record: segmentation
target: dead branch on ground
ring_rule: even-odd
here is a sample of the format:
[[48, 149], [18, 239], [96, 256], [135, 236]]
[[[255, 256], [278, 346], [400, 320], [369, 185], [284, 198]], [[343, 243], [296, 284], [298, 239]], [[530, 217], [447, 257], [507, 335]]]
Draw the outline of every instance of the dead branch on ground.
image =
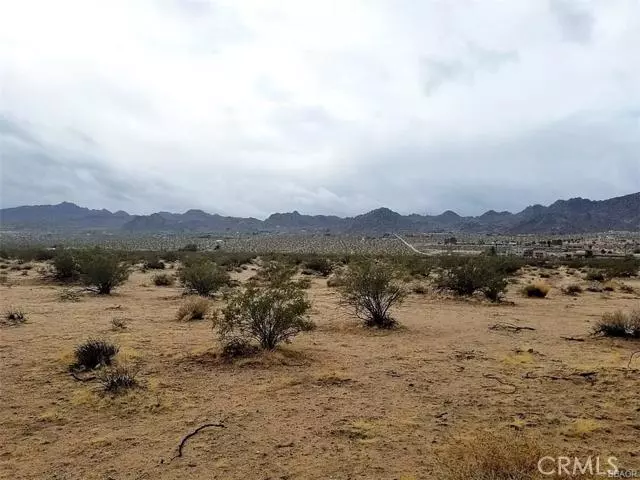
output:
[[519, 326], [508, 323], [497, 323], [489, 327], [490, 330], [505, 330], [512, 331], [516, 333], [522, 330], [536, 331], [536, 329], [532, 327], [528, 326]]
[[183, 452], [183, 448], [186, 443], [189, 439], [197, 434], [204, 429], [210, 427], [215, 427], [226, 428], [225, 424], [219, 423], [207, 423], [202, 425], [201, 425], [192, 432], [183, 437], [178, 447], [177, 455], [172, 458], [172, 460], [179, 457], [182, 457]]

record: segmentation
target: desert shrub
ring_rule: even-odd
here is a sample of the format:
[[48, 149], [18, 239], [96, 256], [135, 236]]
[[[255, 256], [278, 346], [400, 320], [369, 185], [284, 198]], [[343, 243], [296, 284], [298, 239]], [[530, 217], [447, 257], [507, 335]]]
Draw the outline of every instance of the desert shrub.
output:
[[136, 378], [138, 370], [126, 364], [123, 364], [101, 370], [97, 375], [98, 381], [102, 384], [104, 391], [111, 393], [119, 393], [124, 390], [136, 387], [138, 384]]
[[180, 251], [189, 252], [194, 252], [198, 251], [198, 245], [194, 243], [191, 243], [187, 244], [181, 248], [180, 247]]
[[65, 301], [74, 302], [79, 302], [81, 298], [80, 293], [70, 288], [65, 288], [60, 291], [60, 292], [58, 296], [59, 300], [65, 302]]
[[172, 263], [178, 261], [180, 258], [178, 253], [174, 251], [167, 251], [161, 253], [161, 257], [167, 262]]
[[203, 320], [211, 307], [210, 303], [206, 298], [194, 297], [187, 300], [180, 306], [176, 315], [176, 319], [179, 321]]
[[327, 276], [331, 273], [333, 269], [333, 265], [331, 261], [325, 257], [317, 257], [304, 261], [302, 264], [303, 268], [307, 269], [313, 272], [315, 272], [323, 276]]
[[631, 338], [636, 339], [640, 338], [640, 310], [634, 310], [629, 313], [618, 310], [611, 313], [605, 313], [600, 321], [595, 326], [593, 330], [593, 334], [600, 334], [604, 336], [613, 337]]
[[640, 268], [640, 259], [635, 258], [632, 256], [627, 256], [621, 259], [609, 259], [603, 262], [602, 268], [604, 269], [607, 278], [632, 277], [637, 275]]
[[586, 289], [588, 292], [599, 293], [603, 292], [603, 287], [601, 283], [599, 282], [591, 282], [587, 287]]
[[175, 277], [173, 275], [165, 273], [158, 273], [153, 276], [152, 280], [155, 286], [170, 286], [174, 285], [175, 281]]
[[274, 284], [269, 282], [262, 285], [251, 281], [244, 290], [231, 295], [216, 319], [216, 327], [224, 350], [229, 354], [231, 350], [244, 350], [253, 342], [257, 342], [262, 349], [273, 349], [282, 342], [287, 342], [301, 331], [309, 330], [311, 324], [306, 315], [311, 306], [304, 291], [297, 282], [277, 280]]
[[152, 260], [146, 261], [143, 265], [143, 269], [146, 270], [152, 269], [159, 270], [165, 269], [166, 266], [164, 262], [158, 259], [154, 259]]
[[583, 292], [583, 290], [581, 286], [577, 284], [571, 284], [562, 288], [562, 292], [567, 295], [571, 296], [575, 296], [578, 295]]
[[293, 277], [297, 272], [297, 268], [295, 264], [293, 264], [277, 261], [269, 261], [264, 263], [258, 272], [254, 280], [258, 282], [264, 282], [270, 285], [286, 284], [292, 282]]
[[50, 260], [54, 257], [55, 253], [53, 249], [42, 247], [27, 246], [23, 247], [8, 248], [5, 250], [6, 258], [12, 258], [17, 259], [22, 262], [39, 261], [46, 261]]
[[541, 298], [545, 298], [549, 292], [551, 287], [547, 284], [542, 282], [534, 282], [536, 283], [529, 284], [523, 287], [522, 291], [523, 295], [528, 297]]
[[118, 318], [116, 317], [111, 319], [111, 325], [113, 330], [126, 330], [127, 328], [127, 320], [124, 318]]
[[609, 281], [602, 285], [604, 286], [602, 287], [604, 291], [611, 292], [615, 291], [616, 284], [613, 282]]
[[459, 264], [451, 266], [441, 274], [436, 283], [437, 288], [442, 289], [449, 290], [460, 296], [471, 296], [477, 291], [481, 292], [489, 299], [493, 301], [498, 301], [501, 295], [506, 291], [507, 283], [506, 275], [504, 271], [506, 267], [502, 267], [490, 257], [480, 257], [476, 258], [467, 258]]
[[393, 306], [398, 305], [404, 300], [406, 293], [402, 286], [398, 283], [395, 272], [391, 266], [369, 259], [359, 262], [351, 264], [348, 271], [343, 277], [344, 283], [340, 288], [342, 304], [353, 309], [356, 317], [362, 320], [366, 326], [382, 328], [392, 328], [397, 322], [390, 316], [390, 310]]
[[117, 353], [120, 347], [104, 340], [90, 339], [85, 342], [77, 346], [75, 350], [75, 362], [72, 366], [73, 369], [92, 370], [102, 366], [106, 366], [111, 365], [113, 358]]
[[229, 284], [230, 279], [229, 274], [214, 263], [209, 261], [203, 261], [196, 263], [191, 263], [184, 266], [179, 273], [179, 277], [183, 285], [188, 292], [196, 293], [203, 296], [207, 296], [218, 291], [221, 287]]
[[344, 285], [344, 275], [341, 273], [338, 274], [334, 273], [327, 280], [327, 286], [331, 288], [335, 288], [340, 287]]
[[635, 289], [631, 286], [627, 284], [621, 283], [620, 286], [620, 291], [624, 293], [631, 294], [635, 293]]
[[129, 277], [129, 270], [127, 266], [123, 264], [118, 256], [112, 253], [96, 248], [82, 253], [79, 257], [78, 262], [83, 279], [86, 284], [91, 286], [100, 294], [110, 294], [113, 289], [123, 283]]
[[26, 322], [26, 316], [25, 312], [18, 308], [13, 307], [9, 307], [4, 313], [3, 318], [3, 323], [7, 324], [12, 326], [22, 324]]
[[601, 282], [605, 280], [605, 275], [603, 271], [599, 270], [592, 270], [588, 271], [585, 278], [589, 281], [597, 281]]
[[424, 284], [420, 283], [416, 283], [412, 285], [412, 290], [414, 293], [422, 295], [428, 293], [428, 289], [427, 288]]
[[76, 279], [79, 274], [79, 269], [78, 264], [72, 253], [68, 250], [61, 250], [56, 252], [55, 256], [53, 259], [54, 276], [57, 280], [64, 281], [71, 281]]
[[224, 253], [214, 253], [211, 257], [213, 261], [219, 265], [228, 269], [229, 270], [233, 270], [239, 268], [244, 265], [251, 263], [256, 256], [252, 254], [242, 253], [236, 253], [226, 252]]
[[221, 356], [225, 359], [229, 360], [235, 358], [251, 356], [259, 351], [259, 347], [251, 343], [248, 339], [232, 337], [223, 341]]
[[437, 469], [437, 478], [441, 480], [533, 480], [545, 478], [538, 469], [538, 462], [544, 455], [537, 443], [530, 439], [522, 436], [512, 434], [508, 436], [489, 434], [479, 438], [463, 439], [454, 443], [438, 456]]

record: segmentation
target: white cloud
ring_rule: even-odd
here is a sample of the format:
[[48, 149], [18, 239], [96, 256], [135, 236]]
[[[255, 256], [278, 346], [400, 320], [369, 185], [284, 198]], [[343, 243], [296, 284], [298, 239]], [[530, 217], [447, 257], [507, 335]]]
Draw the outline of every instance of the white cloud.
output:
[[[632, 0], [597, 1], [593, 0], [420, 2], [416, 1], [301, 1], [99, 0], [0, 2], [0, 116], [0, 150], [3, 166], [2, 205], [69, 200], [92, 207], [122, 208], [135, 212], [197, 208], [231, 214], [263, 216], [273, 211], [354, 214], [383, 204], [403, 212], [458, 209], [463, 213], [478, 213], [483, 209], [519, 209], [531, 203], [578, 195], [600, 198], [639, 190], [640, 104], [640, 5]], [[16, 141], [15, 128], [26, 131], [31, 141]], [[94, 172], [91, 182], [82, 171]]]

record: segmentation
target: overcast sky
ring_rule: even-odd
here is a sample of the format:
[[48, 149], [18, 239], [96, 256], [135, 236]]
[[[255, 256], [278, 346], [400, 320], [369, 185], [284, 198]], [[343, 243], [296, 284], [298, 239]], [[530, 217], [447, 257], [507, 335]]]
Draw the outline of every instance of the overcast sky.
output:
[[3, 207], [70, 201], [93, 208], [123, 209], [135, 213], [196, 208], [224, 214], [263, 217], [274, 211], [352, 215], [384, 205], [402, 213], [438, 213], [450, 208], [468, 216], [490, 209], [518, 211], [528, 205], [578, 196], [599, 199], [640, 191], [640, 3], [635, 0], [433, 0], [234, 0], [220, 1], [188, 0], [0, 0], [0, 145]]

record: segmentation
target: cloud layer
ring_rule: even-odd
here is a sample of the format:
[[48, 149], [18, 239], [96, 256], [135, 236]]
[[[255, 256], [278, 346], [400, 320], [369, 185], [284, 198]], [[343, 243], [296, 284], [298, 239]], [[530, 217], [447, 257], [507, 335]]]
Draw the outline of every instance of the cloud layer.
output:
[[448, 208], [472, 215], [490, 209], [518, 209], [576, 195], [598, 199], [640, 191], [640, 4], [632, 0], [593, 0], [420, 2], [407, 0], [293, 1], [114, 0], [107, 2], [79, 0], [4, 2], [0, 7], [0, 153], [2, 161], [2, 206], [70, 201], [94, 208], [124, 209], [133, 213], [200, 208], [211, 212], [262, 217], [272, 212], [298, 210], [306, 213], [355, 214], [383, 205], [404, 213], [438, 213]]

